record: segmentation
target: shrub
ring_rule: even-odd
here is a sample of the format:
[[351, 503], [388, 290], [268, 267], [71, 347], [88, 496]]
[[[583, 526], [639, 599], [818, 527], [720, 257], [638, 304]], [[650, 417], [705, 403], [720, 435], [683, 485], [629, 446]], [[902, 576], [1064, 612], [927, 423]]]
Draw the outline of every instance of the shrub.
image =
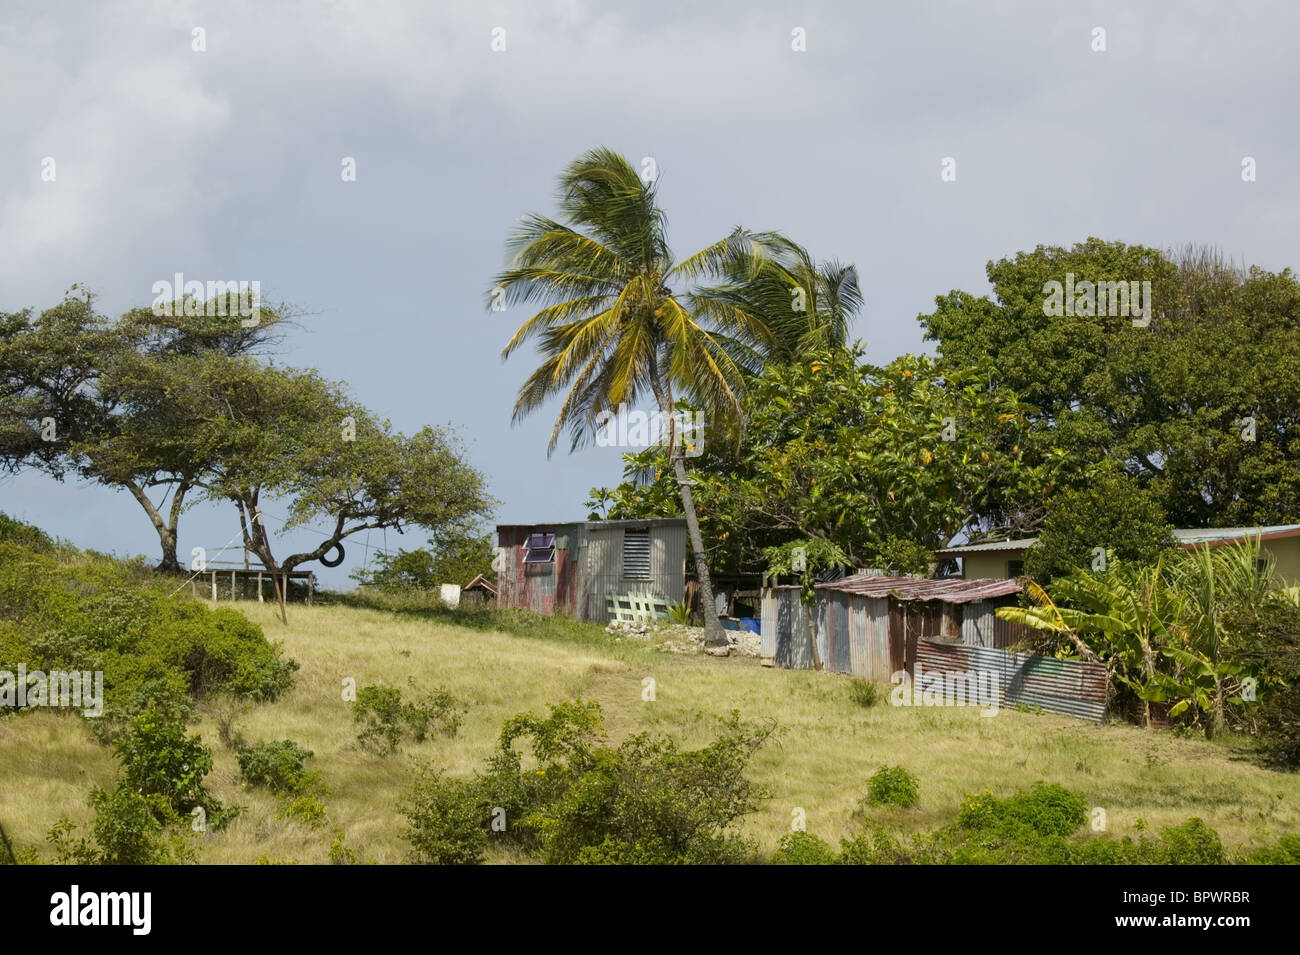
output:
[[302, 763], [314, 754], [298, 746], [295, 742], [288, 739], [274, 742], [262, 742], [241, 748], [236, 752], [241, 772], [248, 785], [264, 787], [278, 794], [298, 794], [320, 793], [322, 789], [317, 774], [306, 772]]
[[1258, 850], [1247, 857], [1244, 861], [1249, 864], [1300, 865], [1300, 835], [1287, 835], [1280, 838], [1276, 846]]
[[170, 722], [189, 722], [194, 702], [221, 690], [249, 700], [272, 700], [290, 687], [297, 664], [281, 657], [279, 647], [268, 642], [258, 626], [229, 608], [211, 610], [185, 597], [173, 597], [174, 582], [157, 576], [142, 562], [126, 562], [53, 544], [44, 535], [0, 518], [0, 669], [14, 669], [20, 660], [30, 669], [101, 670], [104, 682], [104, 716], [94, 723], [100, 737], [111, 738], [146, 710], [155, 709]]
[[447, 865], [464, 865], [481, 863], [488, 839], [487, 823], [480, 808], [477, 789], [472, 783], [448, 779], [439, 772], [427, 768], [422, 770], [410, 794], [400, 808], [408, 821], [404, 838], [412, 845], [411, 860], [417, 863]]
[[1163, 830], [1160, 839], [1163, 854], [1162, 863], [1172, 865], [1220, 865], [1226, 860], [1219, 834], [1207, 825], [1198, 817], [1194, 817], [1185, 824]]
[[783, 836], [771, 861], [779, 865], [823, 865], [836, 864], [839, 860], [838, 856], [824, 840], [808, 832], [794, 831]]
[[852, 701], [863, 708], [870, 708], [874, 706], [881, 700], [882, 696], [879, 685], [870, 680], [854, 678], [849, 681], [849, 696]]
[[867, 803], [871, 805], [891, 805], [907, 808], [915, 805], [919, 798], [919, 786], [917, 778], [903, 767], [890, 767], [886, 766], [877, 771], [870, 779], [868, 785]]
[[345, 834], [343, 830], [336, 828], [328, 852], [329, 863], [337, 865], [351, 865], [356, 864], [356, 852], [345, 844]]
[[[212, 753], [199, 736], [187, 736], [183, 725], [164, 721], [152, 710], [133, 719], [129, 733], [115, 741], [114, 748], [123, 765], [122, 784], [143, 796], [156, 798], [152, 804], [156, 807], [164, 806], [176, 817], [187, 815], [197, 808], [203, 809], [212, 828], [221, 828], [238, 810], [228, 811], [203, 788], [202, 781], [212, 768]], [[175, 821], [162, 816], [159, 821], [166, 823]]]
[[168, 820], [175, 821], [170, 805], [159, 796], [146, 796], [122, 784], [115, 791], [93, 790], [90, 802], [96, 813], [90, 839], [73, 837], [75, 829], [66, 819], [56, 823], [47, 836], [59, 864], [96, 865], [165, 865], [194, 861], [193, 850], [187, 843], [184, 831], [168, 831]]
[[305, 795], [297, 797], [283, 806], [276, 815], [280, 818], [298, 821], [310, 826], [319, 825], [324, 819], [327, 812], [326, 808], [319, 798], [309, 795]]
[[[419, 862], [478, 862], [487, 843], [489, 824], [504, 810], [506, 826], [500, 837], [552, 864], [713, 864], [751, 861], [756, 849], [733, 831], [734, 822], [755, 808], [763, 793], [743, 776], [751, 755], [773, 730], [770, 726], [746, 726], [734, 712], [715, 741], [698, 750], [682, 751], [672, 740], [639, 733], [615, 748], [605, 744], [598, 704], [576, 700], [551, 706], [547, 717], [524, 713], [507, 721], [485, 771], [466, 781], [449, 780], [437, 773], [425, 772], [402, 808], [409, 822], [407, 837]], [[535, 768], [526, 768], [515, 743], [527, 742]]]
[[354, 722], [362, 727], [356, 739], [364, 746], [385, 755], [395, 752], [402, 739], [408, 734], [417, 742], [423, 742], [432, 731], [454, 738], [459, 729], [465, 707], [445, 689], [439, 688], [416, 702], [403, 703], [401, 692], [397, 688], [383, 685], [370, 685], [359, 690], [354, 706]]

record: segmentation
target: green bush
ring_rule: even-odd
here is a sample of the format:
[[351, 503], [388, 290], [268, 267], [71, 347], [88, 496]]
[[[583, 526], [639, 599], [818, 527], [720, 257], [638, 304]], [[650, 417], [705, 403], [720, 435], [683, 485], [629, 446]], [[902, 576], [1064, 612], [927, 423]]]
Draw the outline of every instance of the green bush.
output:
[[915, 776], [902, 767], [886, 767], [877, 771], [869, 781], [866, 801], [870, 805], [891, 805], [907, 808], [915, 805], [919, 798], [919, 783]]
[[773, 855], [771, 863], [781, 865], [824, 865], [835, 864], [840, 860], [835, 852], [824, 840], [810, 833], [795, 830], [783, 836], [779, 842], [777, 852]]
[[448, 779], [439, 772], [427, 768], [422, 770], [411, 792], [400, 808], [408, 821], [404, 838], [412, 845], [411, 860], [417, 863], [447, 865], [480, 864], [488, 842], [488, 827], [479, 804], [478, 791], [472, 782]]
[[183, 725], [166, 721], [151, 710], [132, 720], [131, 731], [114, 741], [114, 749], [122, 762], [122, 785], [146, 797], [156, 797], [154, 806], [166, 806], [170, 816], [159, 817], [161, 822], [168, 824], [200, 807], [206, 815], [208, 827], [220, 829], [238, 810], [227, 810], [203, 788], [202, 780], [212, 769], [212, 753], [199, 736], [187, 736]]
[[298, 795], [322, 792], [318, 774], [307, 772], [304, 768], [304, 761], [312, 756], [312, 752], [304, 749], [288, 739], [274, 742], [262, 742], [237, 749], [237, 757], [242, 775], [248, 785], [264, 787], [275, 793]]
[[95, 727], [101, 736], [110, 738], [146, 710], [154, 708], [175, 722], [191, 720], [194, 701], [220, 691], [251, 700], [272, 700], [290, 688], [297, 663], [282, 658], [279, 647], [267, 641], [259, 627], [229, 608], [210, 610], [187, 597], [172, 596], [174, 580], [157, 576], [143, 561], [123, 561], [51, 543], [46, 536], [0, 515], [0, 669], [15, 669], [20, 661], [29, 669], [102, 671], [106, 707]]
[[90, 838], [74, 838], [74, 826], [66, 820], [56, 823], [48, 835], [57, 863], [83, 865], [165, 865], [195, 861], [193, 851], [186, 840], [185, 830], [176, 831], [169, 827], [176, 821], [171, 807], [163, 797], [143, 795], [122, 784], [115, 791], [93, 790], [90, 801], [96, 813]]
[[1160, 838], [1164, 865], [1219, 865], [1226, 860], [1219, 834], [1197, 817], [1193, 817], [1184, 825], [1163, 829]]
[[465, 706], [446, 690], [439, 688], [415, 702], [403, 702], [401, 693], [397, 688], [383, 685], [370, 685], [359, 690], [354, 706], [354, 722], [361, 727], [357, 739], [364, 746], [387, 756], [395, 752], [403, 738], [408, 736], [421, 743], [433, 732], [449, 737], [455, 737], [462, 722]]
[[[505, 827], [499, 838], [552, 864], [714, 864], [753, 860], [756, 849], [733, 830], [737, 819], [754, 810], [764, 794], [743, 775], [751, 755], [773, 730], [770, 726], [749, 726], [733, 714], [712, 744], [684, 752], [672, 740], [639, 733], [613, 748], [605, 743], [598, 704], [577, 700], [551, 706], [548, 715], [519, 714], [504, 725], [497, 749], [483, 771], [470, 780], [449, 780], [434, 772], [423, 775], [403, 807], [409, 823], [407, 836], [419, 861], [477, 862], [488, 842], [490, 824], [504, 812]], [[526, 743], [531, 761], [527, 769], [518, 742]]]
[[297, 797], [285, 804], [277, 814], [278, 818], [294, 820], [312, 826], [320, 824], [324, 819], [327, 812], [326, 808], [319, 798], [310, 794]]

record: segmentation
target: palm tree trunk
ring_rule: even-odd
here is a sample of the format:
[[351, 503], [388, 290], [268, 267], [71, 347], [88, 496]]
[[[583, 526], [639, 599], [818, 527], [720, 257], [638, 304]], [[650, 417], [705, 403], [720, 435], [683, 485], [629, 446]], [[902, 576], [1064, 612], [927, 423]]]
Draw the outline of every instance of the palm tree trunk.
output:
[[674, 448], [672, 452], [674, 471], [687, 523], [688, 533], [692, 548], [705, 626], [705, 645], [712, 647], [725, 647], [728, 643], [718, 615], [703, 543], [686, 469], [680, 451]]
[[679, 440], [675, 410], [671, 395], [660, 373], [657, 356], [650, 369], [651, 384], [659, 405], [661, 417], [667, 422], [669, 437], [668, 451], [687, 523], [688, 534], [692, 549], [704, 622], [705, 646], [716, 648], [728, 646], [727, 638], [719, 620], [701, 532], [691, 490], [691, 485], [683, 459], [684, 453], [683, 442]]

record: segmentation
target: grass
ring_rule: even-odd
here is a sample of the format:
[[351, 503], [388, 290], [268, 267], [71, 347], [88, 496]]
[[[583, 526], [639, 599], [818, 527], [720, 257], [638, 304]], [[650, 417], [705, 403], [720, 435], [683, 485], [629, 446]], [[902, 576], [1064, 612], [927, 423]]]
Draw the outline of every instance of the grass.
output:
[[[417, 763], [429, 761], [454, 774], [470, 774], [490, 751], [504, 719], [576, 695], [600, 701], [612, 739], [644, 729], [670, 734], [689, 746], [709, 740], [718, 718], [737, 708], [745, 718], [773, 717], [782, 729], [754, 761], [751, 773], [772, 795], [745, 826], [769, 853], [802, 808], [810, 831], [835, 844], [856, 827], [854, 812], [871, 776], [884, 765], [902, 766], [920, 779], [919, 801], [914, 808], [873, 807], [870, 817], [901, 833], [950, 823], [962, 795], [987, 788], [1003, 796], [1043, 780], [1076, 789], [1106, 811], [1109, 833], [1119, 836], [1181, 823], [1196, 814], [1219, 831], [1230, 853], [1242, 853], [1300, 829], [1300, 776], [1263, 769], [1241, 754], [1241, 740], [1208, 741], [1122, 725], [1097, 726], [1066, 717], [1006, 710], [986, 719], [975, 710], [890, 707], [886, 687], [880, 704], [864, 708], [852, 681], [836, 675], [763, 668], [756, 660], [667, 654], [609, 636], [599, 627], [505, 612], [457, 613], [430, 607], [398, 612], [352, 604], [292, 608], [285, 628], [270, 605], [237, 604], [302, 665], [293, 691], [275, 703], [253, 706], [235, 719], [235, 730], [248, 742], [290, 738], [316, 754], [307, 764], [329, 787], [326, 819], [316, 826], [276, 816], [285, 803], [264, 792], [243, 788], [234, 753], [222, 746], [213, 711], [194, 728], [216, 752], [208, 787], [220, 800], [247, 808], [226, 830], [203, 835], [198, 854], [203, 863], [325, 862], [337, 828], [362, 862], [404, 862], [403, 819], [398, 809]], [[117, 769], [108, 749], [95, 743], [79, 718], [47, 712], [0, 720], [0, 818], [15, 846], [36, 846], [49, 858], [44, 836], [59, 817], [88, 823], [87, 793], [93, 785], [111, 786]], [[382, 758], [358, 747], [343, 678], [407, 688], [409, 678], [424, 692], [443, 685], [470, 707], [457, 737], [404, 745], [397, 755]], [[642, 701], [642, 679], [655, 678], [655, 701]], [[491, 862], [523, 861], [499, 852]]]

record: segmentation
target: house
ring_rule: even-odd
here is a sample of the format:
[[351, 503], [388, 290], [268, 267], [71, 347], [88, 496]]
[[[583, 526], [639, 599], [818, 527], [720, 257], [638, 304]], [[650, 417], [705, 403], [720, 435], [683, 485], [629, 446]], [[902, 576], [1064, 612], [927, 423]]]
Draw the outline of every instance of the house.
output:
[[497, 525], [498, 550], [497, 605], [501, 608], [524, 608], [547, 614], [563, 613], [582, 620], [605, 622], [628, 606], [649, 606], [659, 611], [684, 600], [687, 535], [685, 518], [509, 524]]
[[[1257, 527], [1241, 527], [1198, 529], [1177, 529], [1172, 532], [1183, 550], [1190, 550], [1204, 546], [1213, 547], [1257, 537], [1261, 540], [1261, 550], [1273, 556], [1275, 563], [1275, 575], [1290, 585], [1300, 584], [1300, 523]], [[962, 576], [966, 578], [1015, 578], [1023, 573], [1025, 553], [1037, 542], [1036, 536], [946, 548], [935, 552], [935, 558], [962, 558]]]

